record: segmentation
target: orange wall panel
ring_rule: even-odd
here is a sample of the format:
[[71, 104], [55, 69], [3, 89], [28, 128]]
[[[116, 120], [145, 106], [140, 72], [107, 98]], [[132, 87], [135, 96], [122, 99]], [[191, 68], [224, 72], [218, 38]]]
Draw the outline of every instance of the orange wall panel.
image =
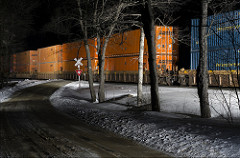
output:
[[[129, 31], [119, 34], [114, 34], [110, 39], [106, 52], [106, 59], [105, 70], [110, 71], [136, 71], [138, 70], [137, 65], [139, 64], [134, 64], [129, 60], [133, 61], [136, 55], [138, 58], [139, 51], [140, 33], [140, 29], [137, 30]], [[173, 69], [173, 62], [178, 59], [178, 50], [175, 49], [179, 47], [177, 45], [173, 27], [169, 26], [155, 26], [156, 38], [155, 36], [157, 58], [159, 56], [160, 56], [156, 61], [157, 67], [159, 70], [163, 70], [165, 71], [166, 69], [171, 70]], [[144, 46], [144, 54], [146, 54], [148, 54], [148, 47], [147, 42], [145, 37]], [[149, 69], [147, 58], [147, 56], [145, 55], [144, 60], [145, 69]], [[126, 57], [130, 55], [134, 56], [134, 57]], [[175, 56], [173, 59], [173, 52]], [[132, 63], [135, 66], [131, 66]]]
[[36, 53], [36, 51], [32, 50], [28, 50], [30, 51], [19, 52], [21, 53], [16, 53], [16, 72], [23, 73], [31, 73], [32, 67], [30, 60], [30, 57], [31, 53]]
[[[10, 56], [10, 73], [15, 73], [16, 72], [16, 54], [13, 54]], [[1, 60], [0, 61], [1, 61]], [[1, 62], [2, 63], [2, 62]]]
[[105, 58], [105, 63], [104, 70], [107, 71], [114, 71], [114, 65], [113, 58]]
[[[97, 64], [97, 60], [93, 59], [92, 58], [91, 63], [92, 71], [96, 71], [97, 69], [96, 68]], [[80, 68], [85, 72], [87, 72], [87, 60], [82, 60], [83, 66]], [[77, 68], [76, 67], [76, 69], [77, 69]]]
[[[159, 56], [159, 58], [157, 62], [157, 67], [162, 70], [164, 71], [167, 70], [175, 70], [176, 64], [174, 64], [178, 59], [178, 55], [179, 53], [177, 48], [178, 48], [177, 38], [178, 34], [177, 29], [170, 26], [157, 26], [155, 27], [156, 35], [156, 46], [157, 56]], [[173, 59], [173, 55], [175, 56]]]
[[114, 58], [115, 60], [115, 69], [113, 70], [118, 71], [137, 71], [138, 69], [138, 58], [136, 57], [123, 57], [119, 58]]
[[[75, 64], [74, 58], [78, 58], [83, 57], [82, 64], [84, 65], [80, 68], [84, 71], [87, 71], [87, 62], [85, 46], [83, 41], [79, 41], [60, 45], [50, 46], [45, 48], [41, 48], [36, 51], [27, 51], [15, 54], [15, 67], [11, 67], [11, 71], [24, 72], [37, 72], [44, 73], [67, 72], [74, 72], [77, 68]], [[110, 39], [106, 50], [105, 67], [105, 71], [138, 71], [138, 61], [139, 49], [140, 33], [140, 29], [136, 29], [138, 30], [127, 31], [123, 33], [111, 35], [113, 36]], [[156, 35], [155, 39], [156, 49], [156, 60], [157, 68], [164, 71], [173, 69], [177, 66], [178, 58], [178, 42], [175, 37], [178, 35], [177, 29], [170, 26], [155, 26]], [[92, 70], [95, 71], [99, 69], [98, 64], [97, 43], [97, 39], [89, 39], [88, 41], [90, 52]], [[144, 55], [144, 70], [149, 70], [148, 61], [148, 48], [146, 39], [145, 38]], [[13, 59], [11, 59], [12, 65], [14, 65]]]
[[140, 30], [135, 30], [131, 31], [128, 31], [123, 33], [117, 34], [112, 35], [112, 36], [109, 40], [109, 42], [106, 51], [106, 56], [111, 56], [125, 54], [129, 54], [138, 53], [139, 51], [139, 46], [140, 34]]
[[[138, 71], [138, 56], [121, 56], [123, 57], [118, 57], [106, 58], [105, 66], [105, 70], [108, 71]], [[144, 70], [147, 70], [148, 68], [148, 59], [146, 55], [144, 57], [143, 63], [144, 61]]]
[[40, 63], [40, 69], [41, 71], [39, 72], [44, 73], [53, 73], [57, 71], [55, 71], [57, 67], [57, 63]]
[[[80, 47], [83, 47], [83, 42], [71, 42], [73, 43], [69, 43], [63, 44], [62, 49], [63, 47], [63, 51], [62, 58], [63, 56], [63, 61], [69, 61], [75, 59], [73, 58], [77, 58]], [[80, 57], [83, 54], [79, 54]]]
[[[75, 63], [74, 58], [78, 58], [82, 57], [83, 59], [82, 61], [84, 65], [80, 68], [82, 69], [83, 68], [85, 72], [85, 70], [87, 66], [87, 62], [86, 51], [83, 40], [79, 42], [75, 42], [64, 44], [63, 45], [62, 62], [63, 60], [63, 71], [67, 71], [66, 72], [70, 71], [74, 71], [78, 68], [75, 65], [76, 61]], [[95, 70], [97, 67], [97, 57], [98, 59], [97, 50], [97, 40], [95, 39], [89, 39], [88, 42], [89, 45], [90, 55], [92, 62], [92, 70]]]
[[30, 51], [29, 54], [29, 58], [30, 62], [29, 60], [30, 65], [30, 69], [29, 69], [31, 73], [37, 72], [38, 64], [38, 52], [36, 51]]
[[74, 61], [63, 61], [62, 64], [62, 68], [64, 72], [74, 72], [77, 68], [75, 65], [76, 62]]
[[58, 66], [61, 64], [62, 52], [62, 46], [60, 45], [55, 45], [57, 46], [52, 46], [44, 48], [38, 49], [38, 72], [43, 73], [52, 73], [61, 71], [61, 67]]

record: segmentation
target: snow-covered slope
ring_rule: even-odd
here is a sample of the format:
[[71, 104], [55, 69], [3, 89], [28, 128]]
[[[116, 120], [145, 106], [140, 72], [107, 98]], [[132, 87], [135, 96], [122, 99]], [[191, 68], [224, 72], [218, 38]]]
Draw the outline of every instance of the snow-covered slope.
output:
[[28, 79], [21, 81], [16, 81], [18, 82], [15, 86], [11, 87], [8, 86], [3, 88], [4, 89], [0, 89], [0, 103], [9, 98], [13, 93], [22, 89], [30, 87], [41, 84], [53, 81], [57, 81], [55, 80], [29, 80]]
[[[149, 147], [165, 152], [173, 156], [202, 157], [240, 157], [240, 129], [238, 125], [230, 125], [224, 121], [216, 118], [221, 115], [219, 114], [227, 116], [227, 112], [226, 108], [221, 108], [224, 102], [221, 99], [221, 92], [214, 90], [209, 91], [212, 104], [214, 107], [212, 111], [214, 118], [210, 119], [192, 118], [186, 115], [170, 113], [168, 112], [199, 114], [199, 105], [196, 90], [195, 88], [183, 88], [161, 87], [159, 88], [161, 97], [161, 108], [163, 112], [157, 112], [136, 110], [136, 108], [132, 109], [132, 105], [136, 105], [136, 85], [106, 84], [106, 98], [111, 99], [112, 100], [104, 103], [95, 104], [89, 102], [90, 98], [89, 91], [86, 81], [81, 83], [81, 88], [78, 90], [78, 82], [73, 82], [61, 88], [52, 95], [50, 100], [55, 107], [92, 125], [101, 127], [129, 138]], [[233, 92], [229, 91], [224, 91], [231, 106], [231, 112], [236, 118], [239, 114], [239, 111], [236, 107], [236, 100], [230, 100], [235, 98], [231, 97]], [[147, 96], [150, 88], [145, 86], [144, 91], [146, 92], [145, 96]], [[146, 99], [146, 103], [150, 102]], [[112, 98], [119, 98], [115, 100]]]

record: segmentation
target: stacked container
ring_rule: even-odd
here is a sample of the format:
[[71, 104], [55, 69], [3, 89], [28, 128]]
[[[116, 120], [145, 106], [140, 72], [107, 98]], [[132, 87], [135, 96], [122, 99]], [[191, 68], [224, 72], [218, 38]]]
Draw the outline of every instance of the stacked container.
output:
[[72, 72], [76, 69], [75, 64], [74, 58], [78, 58], [78, 53], [80, 49], [80, 47], [83, 47], [82, 42], [74, 42], [72, 43], [67, 43], [62, 45], [63, 52], [62, 55], [62, 71], [67, 72]]
[[37, 55], [38, 57], [37, 51], [33, 50], [29, 50], [31, 51], [26, 51], [13, 55], [13, 61], [15, 57], [16, 61], [15, 59], [16, 63], [14, 64], [16, 65], [16, 69], [15, 67], [17, 73], [33, 73], [37, 71]]
[[61, 63], [62, 57], [62, 47], [61, 45], [57, 45], [55, 46], [54, 46], [43, 48], [37, 50], [38, 54], [38, 72], [41, 73], [54, 73], [61, 72], [62, 70], [62, 61]]
[[[82, 57], [83, 59], [82, 61], [83, 65], [81, 68], [85, 73], [87, 70], [87, 59], [85, 47], [83, 41], [79, 41], [81, 42], [75, 42], [63, 44], [62, 49], [63, 49], [62, 56], [62, 71], [67, 72], [74, 72], [77, 68], [75, 65], [76, 61], [74, 61], [74, 58], [78, 58]], [[98, 69], [98, 62], [97, 57], [98, 59], [97, 50], [97, 40], [95, 39], [89, 39], [88, 41], [90, 52], [91, 62], [92, 70], [94, 71]]]
[[[234, 11], [226, 13], [210, 16], [208, 18], [208, 39], [207, 37], [208, 45], [208, 70], [236, 70], [239, 65], [239, 46], [240, 40], [239, 38], [240, 34], [239, 30], [240, 24], [239, 17], [240, 19], [240, 11]], [[197, 69], [198, 64], [199, 60], [199, 19], [192, 19], [191, 40], [191, 69]]]
[[177, 69], [177, 65], [178, 57], [179, 53], [176, 45], [178, 45], [176, 37], [177, 35], [177, 29], [173, 29], [173, 27], [165, 26], [157, 26], [155, 27], [156, 35], [156, 39], [157, 63], [157, 68], [163, 71], [169, 70], [173, 70], [176, 71]]
[[[84, 41], [75, 42], [41, 48], [36, 51], [26, 51], [13, 55], [11, 61], [13, 66], [11, 71], [25, 74], [30, 73], [35, 77], [47, 79], [48, 78], [67, 78], [74, 79], [76, 75], [75, 72], [76, 68], [74, 58], [83, 58], [82, 63], [81, 70], [87, 73], [87, 59]], [[139, 48], [140, 42], [140, 29], [115, 34], [110, 38], [106, 51], [105, 71], [110, 71], [116, 76], [111, 80], [116, 80], [118, 75], [119, 81], [128, 81], [136, 81], [136, 76], [132, 79], [128, 76], [133, 76], [137, 73], [138, 69]], [[176, 41], [173, 27], [161, 26], [156, 26], [155, 29], [156, 33], [155, 42], [157, 54], [156, 61], [157, 67], [159, 71], [176, 70], [176, 65], [178, 58], [177, 42]], [[87, 41], [89, 46], [92, 70], [94, 71], [98, 71], [97, 39], [90, 39]], [[144, 42], [145, 44], [144, 48], [143, 67], [144, 71], [149, 70], [148, 57], [148, 48], [146, 38]], [[20, 77], [26, 77], [26, 75], [17, 75]]]
[[[138, 63], [140, 39], [140, 29], [137, 30], [129, 31], [119, 34], [114, 34], [110, 40], [106, 52], [106, 60], [105, 69], [108, 71], [138, 71]], [[156, 52], [157, 50], [156, 58], [156, 62], [158, 70], [164, 71], [171, 70], [176, 70], [176, 64], [178, 60], [178, 54], [177, 46], [177, 41], [175, 38], [173, 27], [161, 26], [155, 26], [156, 38], [155, 37], [156, 45]], [[146, 38], [144, 44], [144, 70], [149, 70], [148, 63], [148, 48]]]
[[[10, 73], [16, 73], [16, 54], [12, 54], [10, 57]], [[1, 63], [2, 63], [2, 62], [1, 61]]]
[[[105, 70], [108, 71], [137, 71], [138, 69], [138, 62], [139, 50], [140, 34], [140, 30], [132, 30], [134, 31], [130, 31], [119, 34], [115, 34], [110, 38], [106, 51], [106, 55]], [[147, 59], [146, 48], [144, 48], [144, 59], [145, 67], [146, 65]], [[146, 42], [147, 41], [143, 42], [146, 43]], [[147, 69], [146, 67], [144, 68]]]

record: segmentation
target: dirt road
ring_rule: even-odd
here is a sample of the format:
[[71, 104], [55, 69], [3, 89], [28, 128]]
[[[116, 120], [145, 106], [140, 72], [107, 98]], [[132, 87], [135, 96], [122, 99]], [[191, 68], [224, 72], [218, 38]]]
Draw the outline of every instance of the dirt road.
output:
[[0, 104], [0, 149], [0, 157], [161, 157], [166, 156], [156, 151], [146, 148], [128, 140], [115, 135], [109, 132], [104, 131], [104, 130], [89, 126], [76, 119], [59, 112], [52, 107], [48, 99], [51, 94], [60, 87], [68, 83], [65, 81], [57, 81], [28, 88], [19, 92], [12, 96], [10, 100]]

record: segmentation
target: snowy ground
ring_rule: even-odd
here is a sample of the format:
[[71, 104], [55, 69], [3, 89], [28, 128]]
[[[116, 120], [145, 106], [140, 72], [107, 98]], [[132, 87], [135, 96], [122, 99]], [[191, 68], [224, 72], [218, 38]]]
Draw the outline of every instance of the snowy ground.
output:
[[[159, 87], [161, 99], [161, 110], [164, 112], [158, 112], [144, 111], [137, 108], [133, 108], [136, 104], [136, 85], [106, 84], [106, 96], [109, 101], [98, 104], [90, 103], [90, 98], [88, 86], [86, 82], [82, 82], [80, 90], [78, 87], [78, 82], [73, 82], [61, 88], [52, 95], [50, 100], [55, 107], [88, 123], [94, 126], [98, 126], [114, 132], [147, 146], [167, 153], [173, 156], [202, 157], [240, 157], [240, 134], [239, 122], [235, 120], [233, 124], [227, 123], [226, 119], [230, 116], [235, 119], [238, 119], [240, 114], [239, 113], [236, 95], [234, 91], [228, 90], [221, 91], [212, 89], [209, 93], [213, 118], [209, 119], [202, 119], [195, 116], [199, 114], [199, 104], [196, 88], [170, 87]], [[50, 81], [25, 80], [19, 82], [13, 87], [6, 87], [0, 90], [0, 103], [8, 98], [15, 92], [22, 89], [39, 84], [45, 83]], [[150, 89], [149, 86], [144, 86], [145, 97], [148, 98]], [[147, 105], [150, 101], [146, 98], [145, 102]], [[191, 115], [184, 115], [186, 114], [193, 114]]]
[[[98, 126], [134, 140], [144, 145], [167, 153], [173, 156], [202, 157], [240, 157], [240, 129], [238, 123], [233, 124], [229, 124], [221, 117], [228, 118], [229, 110], [232, 117], [239, 117], [239, 112], [235, 93], [229, 90], [224, 90], [224, 98], [220, 90], [209, 90], [210, 100], [213, 119], [202, 119], [195, 116], [199, 114], [199, 102], [197, 96], [197, 92], [195, 88], [167, 87], [160, 87], [159, 90], [161, 98], [161, 110], [165, 112], [157, 112], [145, 111], [132, 107], [136, 105], [136, 85], [106, 84], [106, 97], [109, 101], [102, 103], [90, 103], [90, 99], [89, 90], [86, 82], [82, 82], [80, 90], [78, 87], [78, 82], [73, 82], [58, 90], [51, 96], [50, 100], [55, 107], [88, 123], [94, 126]], [[150, 89], [148, 86], [144, 86], [145, 97], [148, 98]], [[149, 104], [149, 99], [146, 99], [146, 104]], [[183, 113], [191, 114], [193, 115], [184, 115]]]
[[25, 79], [27, 80], [17, 80], [9, 81], [14, 83], [17, 82], [15, 86], [11, 87], [11, 86], [4, 87], [3, 89], [0, 89], [0, 103], [8, 99], [9, 99], [10, 96], [14, 93], [20, 90], [25, 88], [30, 87], [41, 84], [53, 81], [57, 81], [55, 80], [31, 80]]

